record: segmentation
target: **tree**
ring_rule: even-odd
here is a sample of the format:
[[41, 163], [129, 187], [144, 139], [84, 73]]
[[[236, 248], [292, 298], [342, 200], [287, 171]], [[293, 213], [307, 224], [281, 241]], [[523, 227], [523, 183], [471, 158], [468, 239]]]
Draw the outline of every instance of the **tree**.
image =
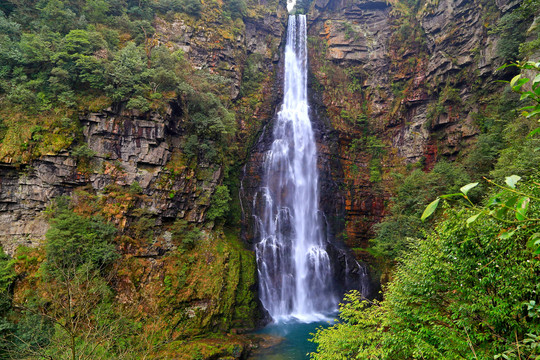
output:
[[92, 269], [99, 270], [104, 268], [113, 262], [118, 256], [114, 245], [112, 241], [116, 231], [115, 227], [106, 223], [101, 218], [86, 218], [75, 213], [68, 209], [60, 209], [56, 215], [51, 221], [51, 226], [46, 235], [47, 243], [46, 249], [47, 257], [46, 267], [50, 273], [58, 272], [61, 277], [68, 275], [75, 275], [79, 267], [83, 265]]
[[[60, 199], [52, 212], [51, 227], [47, 233], [46, 258], [40, 273], [35, 275], [39, 280], [34, 288], [26, 294], [24, 303], [12, 303], [11, 297], [5, 310], [0, 309], [5, 316], [0, 323], [0, 332], [3, 340], [0, 344], [0, 351], [8, 358], [35, 357], [49, 359], [124, 359], [137, 357], [133, 353], [141, 350], [143, 355], [147, 349], [130, 343], [130, 339], [138, 335], [138, 325], [121, 314], [118, 308], [112, 308], [114, 294], [110, 284], [114, 272], [109, 268], [118, 255], [112, 242], [117, 229], [99, 218], [87, 218], [74, 213], [68, 206], [65, 200]], [[4, 258], [0, 258], [0, 287], [5, 288], [14, 275], [10, 266]], [[11, 260], [12, 263], [25, 260]]]

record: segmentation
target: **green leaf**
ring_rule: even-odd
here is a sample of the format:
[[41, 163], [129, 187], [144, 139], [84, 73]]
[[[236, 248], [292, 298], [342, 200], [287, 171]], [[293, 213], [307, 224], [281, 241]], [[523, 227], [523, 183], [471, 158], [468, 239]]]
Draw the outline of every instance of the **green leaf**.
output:
[[439, 198], [443, 199], [447, 199], [447, 198], [459, 196], [463, 197], [463, 194], [461, 193], [453, 193], [455, 194], [450, 194], [440, 195]]
[[517, 66], [516, 64], [512, 63], [508, 64], [505, 64], [497, 68], [496, 71], [498, 71], [509, 67], [516, 66]]
[[521, 95], [520, 100], [521, 101], [533, 95], [529, 92], [525, 92]]
[[421, 217], [422, 222], [423, 221], [433, 214], [434, 212], [437, 208], [440, 201], [440, 198], [437, 198], [437, 199], [430, 203], [425, 209]]
[[540, 127], [539, 127], [535, 129], [530, 132], [527, 136], [527, 137], [531, 137], [540, 132]]
[[467, 195], [467, 193], [473, 188], [475, 187], [480, 183], [476, 182], [474, 183], [470, 183], [460, 188], [460, 190], [463, 194]]
[[539, 83], [540, 81], [540, 74], [536, 75], [536, 76], [533, 81], [533, 84]]
[[538, 114], [540, 114], [540, 109], [536, 109], [538, 110], [535, 110], [531, 112], [527, 113], [526, 117], [529, 118]]
[[516, 219], [520, 221], [522, 221], [526, 219], [526, 215], [529, 205], [530, 201], [530, 197], [521, 197], [517, 203], [516, 206], [516, 211], [517, 209], [516, 215]]
[[499, 205], [502, 203], [500, 197], [502, 196], [503, 192], [499, 192], [499, 193], [490, 197], [487, 203], [487, 207]]
[[512, 86], [513, 87], [517, 81], [521, 78], [521, 74], [517, 74], [519, 75], [514, 76], [510, 82], [510, 86]]
[[515, 189], [515, 185], [521, 178], [522, 177], [515, 175], [511, 175], [513, 176], [506, 177], [505, 181], [508, 186], [513, 189]]
[[528, 247], [533, 250], [537, 250], [540, 245], [540, 233], [534, 233], [534, 234], [530, 236], [527, 242], [527, 247]]
[[512, 230], [514, 231], [507, 231], [503, 233], [501, 233], [498, 237], [501, 239], [508, 239], [513, 236], [516, 231], [517, 230]]
[[518, 199], [518, 196], [512, 196], [506, 201], [505, 206], [508, 208], [513, 208], [516, 203]]
[[512, 87], [513, 91], [519, 92], [522, 86], [528, 82], [529, 82], [529, 79], [527, 78], [523, 78], [518, 80], [517, 81]]
[[470, 217], [466, 220], [467, 226], [468, 226], [472, 223], [477, 220], [477, 218], [482, 214], [480, 213], [477, 214]]
[[512, 196], [503, 204], [501, 204], [500, 208], [496, 212], [496, 216], [500, 218], [503, 218], [507, 213], [510, 208], [513, 208], [517, 201], [518, 197], [519, 196]]

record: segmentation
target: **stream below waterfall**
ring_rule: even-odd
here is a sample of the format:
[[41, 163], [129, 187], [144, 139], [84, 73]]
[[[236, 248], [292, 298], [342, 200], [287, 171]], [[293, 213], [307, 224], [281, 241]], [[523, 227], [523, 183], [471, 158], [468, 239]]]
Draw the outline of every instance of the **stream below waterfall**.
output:
[[310, 358], [307, 354], [316, 350], [316, 344], [308, 340], [312, 338], [311, 334], [316, 332], [317, 328], [321, 327], [327, 327], [334, 323], [332, 317], [324, 321], [305, 323], [296, 321], [292, 321], [283, 323], [273, 323], [255, 333], [259, 335], [267, 335], [281, 339], [276, 345], [266, 348], [262, 348], [255, 351], [249, 358], [251, 360], [306, 360]]

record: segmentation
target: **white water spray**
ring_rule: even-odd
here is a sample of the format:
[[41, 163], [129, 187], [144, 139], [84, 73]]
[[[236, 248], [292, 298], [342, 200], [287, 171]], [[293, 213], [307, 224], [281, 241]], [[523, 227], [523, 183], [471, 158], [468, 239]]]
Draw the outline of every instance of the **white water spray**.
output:
[[274, 320], [278, 321], [293, 318], [307, 322], [319, 320], [336, 309], [338, 301], [332, 286], [333, 274], [329, 256], [326, 250], [327, 242], [322, 224], [322, 216], [318, 206], [319, 201], [316, 144], [309, 116], [309, 109], [307, 97], [307, 66], [306, 17], [302, 15], [289, 17], [285, 55], [284, 99], [274, 127], [272, 147], [268, 152], [264, 161], [265, 183], [258, 196], [262, 196], [263, 206], [262, 214], [254, 214], [260, 228], [260, 236], [256, 245], [256, 251], [260, 284], [260, 299]]
[[296, 4], [296, 0], [287, 0], [287, 9], [290, 14], [293, 10]]

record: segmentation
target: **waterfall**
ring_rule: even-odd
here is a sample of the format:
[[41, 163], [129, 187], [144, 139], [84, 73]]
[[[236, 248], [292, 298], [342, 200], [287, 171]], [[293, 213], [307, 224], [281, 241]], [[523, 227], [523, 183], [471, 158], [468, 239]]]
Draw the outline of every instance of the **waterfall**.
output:
[[263, 185], [258, 194], [259, 200], [262, 204], [260, 214], [254, 214], [259, 229], [255, 247], [258, 267], [260, 298], [263, 305], [275, 321], [293, 318], [303, 321], [313, 321], [337, 308], [338, 299], [333, 288], [333, 272], [327, 248], [326, 232], [323, 226], [322, 213], [319, 209], [318, 177], [316, 144], [309, 116], [309, 108], [307, 96], [307, 64], [306, 19], [305, 15], [289, 16], [285, 54], [284, 97], [282, 105], [274, 125], [273, 142], [270, 149], [265, 156]]

